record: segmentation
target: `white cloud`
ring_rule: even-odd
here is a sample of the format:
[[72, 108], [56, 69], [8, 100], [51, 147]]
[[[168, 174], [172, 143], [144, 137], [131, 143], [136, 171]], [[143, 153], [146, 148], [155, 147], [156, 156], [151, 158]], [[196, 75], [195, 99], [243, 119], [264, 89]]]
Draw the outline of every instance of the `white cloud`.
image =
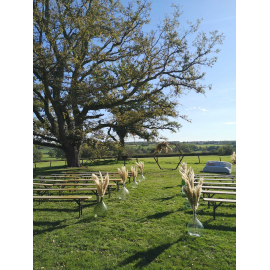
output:
[[199, 108], [201, 107], [198, 108], [203, 111], [209, 111], [203, 108]]
[[227, 124], [236, 124], [236, 122], [226, 122], [228, 123], [224, 123]]

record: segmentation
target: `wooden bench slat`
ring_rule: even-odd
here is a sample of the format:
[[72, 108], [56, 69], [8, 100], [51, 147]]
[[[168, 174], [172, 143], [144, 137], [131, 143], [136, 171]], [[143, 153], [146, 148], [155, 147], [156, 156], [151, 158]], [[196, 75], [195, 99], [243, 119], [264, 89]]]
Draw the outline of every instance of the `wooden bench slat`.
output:
[[[210, 181], [232, 181], [236, 182], [236, 179], [230, 179], [232, 178], [224, 179], [218, 179], [204, 178], [204, 182], [205, 180]], [[200, 179], [198, 178], [193, 179], [196, 181], [197, 181]]]
[[53, 186], [53, 184], [39, 183], [33, 183], [33, 185], [38, 185], [41, 186], [39, 185], [46, 186]]
[[232, 203], [236, 203], [236, 198], [235, 200], [233, 199], [227, 199], [213, 198], [203, 198], [204, 201], [215, 202], [220, 202], [224, 203], [222, 202]]
[[[33, 179], [33, 181], [45, 182], [49, 182], [54, 183], [52, 184], [47, 184], [50, 185], [55, 185], [57, 183], [61, 184], [62, 182], [63, 186], [66, 182], [67, 183], [77, 182], [77, 180], [72, 181], [66, 180], [51, 180], [51, 179], [48, 181], [49, 180], [39, 179]], [[113, 183], [110, 183], [110, 181], [108, 185], [110, 186], [114, 186], [117, 184]], [[93, 183], [84, 183], [90, 185], [94, 185], [94, 186], [97, 184]], [[83, 181], [78, 181], [80, 182], [84, 182], [89, 180], [81, 180]], [[36, 184], [38, 183], [34, 183], [32, 184]], [[110, 180], [113, 181], [115, 180]], [[118, 181], [117, 179], [116, 181]]]
[[202, 190], [202, 193], [207, 194], [217, 194], [232, 195], [236, 195], [236, 192], [224, 191], [216, 191]]
[[33, 196], [34, 199], [84, 199], [82, 200], [90, 199], [93, 197], [91, 196]]
[[39, 189], [33, 189], [33, 191], [78, 191], [76, 190], [83, 191], [88, 191], [97, 190], [97, 188], [57, 188], [43, 189], [37, 188]]
[[[33, 181], [46, 182], [64, 182], [62, 183], [67, 182], [79, 182], [94, 181], [91, 179], [66, 179], [68, 180], [62, 179], [33, 179]], [[114, 181], [119, 182], [122, 180], [120, 179], [109, 179], [109, 181]]]
[[[217, 185], [232, 186], [236, 186], [236, 183], [223, 183], [209, 182], [203, 182], [203, 186], [206, 185], [216, 185], [219, 186]], [[194, 184], [198, 184], [198, 182], [194, 182]]]
[[236, 187], [221, 186], [202, 186], [202, 189], [221, 189], [232, 190], [236, 190]]

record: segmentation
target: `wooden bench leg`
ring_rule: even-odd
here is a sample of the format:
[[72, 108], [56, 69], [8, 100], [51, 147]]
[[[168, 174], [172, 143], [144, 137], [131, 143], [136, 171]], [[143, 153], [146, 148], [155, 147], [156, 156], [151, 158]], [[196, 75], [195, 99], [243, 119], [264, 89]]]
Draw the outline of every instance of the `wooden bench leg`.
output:
[[79, 208], [79, 220], [81, 218], [82, 214], [82, 210], [83, 200], [77, 199], [79, 200], [74, 199], [74, 201], [78, 204]]
[[221, 201], [217, 206], [216, 202], [214, 202], [213, 209], [213, 218], [215, 221], [215, 211], [222, 203]]
[[109, 185], [108, 187], [109, 199], [111, 196], [111, 189]]
[[83, 205], [83, 199], [80, 203], [80, 214], [79, 219], [82, 215], [82, 211]]

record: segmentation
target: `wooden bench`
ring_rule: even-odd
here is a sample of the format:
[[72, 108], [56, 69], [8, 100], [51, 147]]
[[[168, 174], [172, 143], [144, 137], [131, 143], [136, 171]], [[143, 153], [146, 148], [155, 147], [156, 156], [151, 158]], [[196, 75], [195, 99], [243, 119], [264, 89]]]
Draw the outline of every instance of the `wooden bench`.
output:
[[[92, 177], [92, 174], [97, 174], [95, 175], [99, 176], [99, 172], [79, 172], [73, 173], [63, 172], [60, 174], [52, 174], [52, 176], [58, 176], [58, 175], [60, 176], [65, 175], [76, 176], [80, 176], [85, 178], [86, 177]], [[111, 176], [119, 175], [119, 173], [117, 172], [103, 172], [101, 170], [101, 172], [104, 177], [108, 173], [110, 177]], [[130, 171], [128, 174], [129, 183], [130, 183], [130, 179], [132, 175], [132, 174]]]
[[[52, 183], [47, 185], [55, 185], [57, 184], [58, 186], [61, 185], [63, 186], [68, 185], [93, 185], [95, 186], [92, 179], [72, 179], [68, 180], [60, 179], [33, 179], [33, 181], [46, 182]], [[111, 186], [117, 186], [117, 192], [119, 189], [119, 184], [121, 181], [121, 179], [110, 179], [108, 186], [109, 191], [111, 188]], [[88, 181], [90, 181], [93, 183], [88, 183]], [[87, 182], [85, 183], [79, 183], [81, 182]], [[76, 182], [73, 184], [72, 183], [72, 182]], [[114, 182], [116, 183], [111, 183]], [[34, 184], [36, 184], [35, 182]], [[41, 186], [41, 183], [40, 184]]]
[[[203, 198], [204, 201], [208, 202], [208, 208], [210, 207], [209, 203], [213, 203], [213, 217], [215, 221], [215, 212], [218, 207], [223, 203], [236, 203], [236, 200], [232, 199], [224, 199], [208, 198]], [[220, 204], [215, 204], [218, 203]]]
[[73, 200], [78, 204], [79, 208], [79, 219], [82, 215], [83, 201], [87, 200], [92, 198], [92, 196], [33, 196], [34, 201], [36, 199], [40, 200], [39, 201], [39, 204], [41, 204], [41, 201], [56, 200]]
[[75, 178], [79, 178], [78, 179], [82, 177], [74, 176], [64, 176], [66, 175], [62, 176], [64, 175], [60, 176], [45, 175], [38, 175], [37, 178], [41, 178], [42, 179], [46, 178], [61, 179]]
[[[91, 191], [95, 194], [97, 199], [97, 204], [99, 201], [99, 195], [97, 191], [97, 188], [43, 188], [35, 188], [37, 189], [33, 189], [33, 191], [38, 193], [39, 196], [43, 196], [43, 194], [47, 193], [48, 196], [50, 196], [50, 192], [54, 191], [58, 191], [60, 196], [62, 195], [64, 191], [70, 191], [68, 192], [75, 191]], [[109, 191], [109, 199], [111, 195]]]
[[[96, 184], [92, 183], [91, 184], [87, 183], [68, 183], [64, 182], [58, 183], [60, 182], [56, 182], [52, 184], [37, 183], [33, 183], [34, 186], [44, 186], [46, 191], [52, 191], [52, 187], [58, 186], [61, 187], [56, 190], [60, 191], [63, 190], [65, 186], [73, 186], [77, 187], [74, 189], [82, 190], [82, 188], [78, 188], [78, 186], [81, 186], [85, 188], [90, 188], [94, 190], [95, 189], [96, 191]], [[108, 189], [109, 199], [111, 196], [111, 187], [117, 185], [114, 183], [109, 183], [108, 185]], [[97, 195], [97, 202], [98, 200], [98, 192]], [[33, 189], [36, 190], [38, 189]]]

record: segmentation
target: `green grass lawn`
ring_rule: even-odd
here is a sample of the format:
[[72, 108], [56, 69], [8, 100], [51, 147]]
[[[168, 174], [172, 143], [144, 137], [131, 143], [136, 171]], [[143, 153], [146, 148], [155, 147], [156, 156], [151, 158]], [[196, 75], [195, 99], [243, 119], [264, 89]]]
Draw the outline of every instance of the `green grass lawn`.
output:
[[[127, 201], [121, 201], [117, 198], [116, 191], [113, 191], [110, 200], [106, 194], [104, 199], [109, 211], [106, 218], [94, 218], [92, 213], [95, 205], [95, 196], [88, 202], [84, 202], [83, 216], [78, 220], [78, 208], [75, 202], [63, 202], [57, 201], [45, 202], [40, 205], [34, 200], [33, 219], [34, 238], [33, 250], [34, 269], [177, 269], [236, 269], [236, 206], [229, 204], [222, 205], [217, 209], [216, 220], [213, 220], [213, 208], [208, 209], [207, 204], [200, 200], [200, 205], [197, 210], [198, 218], [204, 225], [204, 235], [200, 237], [192, 237], [187, 234], [186, 226], [192, 216], [192, 210], [184, 208], [184, 202], [185, 198], [181, 196], [180, 177], [178, 170], [168, 170], [175, 168], [180, 158], [173, 158], [159, 158], [160, 163], [164, 170], [159, 169], [153, 158], [138, 159], [145, 162], [145, 181], [140, 183], [137, 189], [132, 189], [131, 184], [126, 184], [131, 196]], [[182, 160], [193, 168], [196, 174], [203, 169], [207, 160], [217, 160], [217, 156], [202, 156], [200, 165], [197, 157], [186, 157]], [[124, 164], [111, 161], [108, 165], [103, 164], [76, 169], [83, 171], [115, 171]], [[47, 174], [67, 170], [65, 166], [58, 165], [58, 167], [46, 168], [37, 168], [34, 172], [34, 177], [38, 174]], [[134, 166], [135, 160], [130, 160], [126, 166], [130, 171], [130, 166]], [[229, 156], [221, 158], [224, 161], [230, 161]]]

